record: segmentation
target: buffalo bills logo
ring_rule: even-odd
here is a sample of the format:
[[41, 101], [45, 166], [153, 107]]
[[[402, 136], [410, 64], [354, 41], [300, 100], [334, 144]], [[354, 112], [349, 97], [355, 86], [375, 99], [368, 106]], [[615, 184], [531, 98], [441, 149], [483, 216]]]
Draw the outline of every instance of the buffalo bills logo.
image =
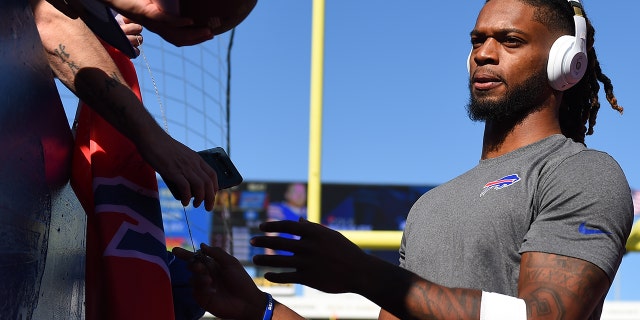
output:
[[510, 186], [519, 181], [520, 181], [520, 177], [516, 174], [512, 174], [501, 178], [497, 180], [492, 181], [485, 184], [482, 192], [479, 197], [481, 197], [487, 192], [492, 189], [496, 189], [496, 190], [504, 188]]

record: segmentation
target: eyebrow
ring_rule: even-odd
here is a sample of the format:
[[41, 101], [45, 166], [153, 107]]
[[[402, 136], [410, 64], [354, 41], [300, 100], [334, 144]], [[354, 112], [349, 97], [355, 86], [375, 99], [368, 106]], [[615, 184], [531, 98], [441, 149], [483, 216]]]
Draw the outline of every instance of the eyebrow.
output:
[[[515, 33], [525, 35], [527, 34], [523, 30], [516, 28], [503, 28], [505, 29], [500, 29], [497, 33], [502, 35], [510, 33]], [[470, 34], [471, 37], [475, 36], [479, 36], [485, 34], [475, 29], [471, 31]]]

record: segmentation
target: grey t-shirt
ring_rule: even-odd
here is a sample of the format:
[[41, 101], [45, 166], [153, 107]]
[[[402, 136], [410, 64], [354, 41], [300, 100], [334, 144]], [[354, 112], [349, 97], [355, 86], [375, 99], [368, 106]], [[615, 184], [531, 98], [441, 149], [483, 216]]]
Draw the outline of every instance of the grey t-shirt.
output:
[[617, 162], [605, 153], [587, 148], [561, 135], [555, 135], [499, 157], [481, 161], [476, 167], [456, 178], [427, 192], [414, 205], [409, 213], [400, 248], [400, 265], [428, 280], [449, 287], [470, 288], [516, 296], [521, 253], [531, 251], [551, 253], [583, 259], [597, 265], [613, 280], [620, 263], [633, 220], [633, 204], [627, 180]]

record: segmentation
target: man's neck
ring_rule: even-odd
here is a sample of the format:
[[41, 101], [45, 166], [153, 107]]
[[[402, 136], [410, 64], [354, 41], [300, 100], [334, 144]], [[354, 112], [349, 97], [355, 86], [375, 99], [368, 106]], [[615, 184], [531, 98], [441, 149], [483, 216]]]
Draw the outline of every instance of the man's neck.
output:
[[555, 134], [560, 134], [561, 130], [558, 118], [557, 109], [549, 107], [533, 113], [529, 115], [522, 121], [514, 125], [506, 125], [492, 121], [487, 121], [485, 126], [481, 159], [486, 159], [495, 158], [541, 140]]

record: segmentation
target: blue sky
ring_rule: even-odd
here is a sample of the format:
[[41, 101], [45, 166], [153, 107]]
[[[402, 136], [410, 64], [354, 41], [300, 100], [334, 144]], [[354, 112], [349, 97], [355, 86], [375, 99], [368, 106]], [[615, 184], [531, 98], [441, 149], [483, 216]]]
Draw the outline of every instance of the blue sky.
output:
[[[483, 124], [470, 122], [464, 108], [468, 99], [466, 60], [470, 48], [469, 33], [484, 1], [441, 1], [407, 0], [403, 1], [351, 0], [347, 1], [327, 1], [326, 10], [322, 178], [323, 182], [427, 185], [443, 183], [474, 166], [479, 161]], [[232, 158], [246, 180], [289, 181], [306, 181], [308, 161], [311, 23], [312, 0], [261, 0], [247, 19], [237, 28], [232, 52], [231, 129]], [[636, 59], [640, 47], [632, 30], [640, 30], [635, 13], [640, 11], [640, 1], [632, 0], [599, 1], [584, 0], [584, 6], [596, 29], [596, 47], [603, 70], [612, 79], [619, 102], [626, 109], [623, 117], [610, 108], [604, 97], [594, 135], [586, 138], [587, 146], [608, 152], [620, 163], [632, 188], [640, 190], [640, 166], [638, 162], [637, 126], [640, 122], [640, 93], [636, 79], [640, 69]], [[640, 282], [636, 271], [640, 265], [640, 252], [626, 255], [609, 297], [640, 301], [640, 292], [635, 288]], [[150, 61], [155, 52], [147, 51]], [[146, 42], [154, 38], [147, 33]], [[150, 104], [156, 99], [146, 97]]]

